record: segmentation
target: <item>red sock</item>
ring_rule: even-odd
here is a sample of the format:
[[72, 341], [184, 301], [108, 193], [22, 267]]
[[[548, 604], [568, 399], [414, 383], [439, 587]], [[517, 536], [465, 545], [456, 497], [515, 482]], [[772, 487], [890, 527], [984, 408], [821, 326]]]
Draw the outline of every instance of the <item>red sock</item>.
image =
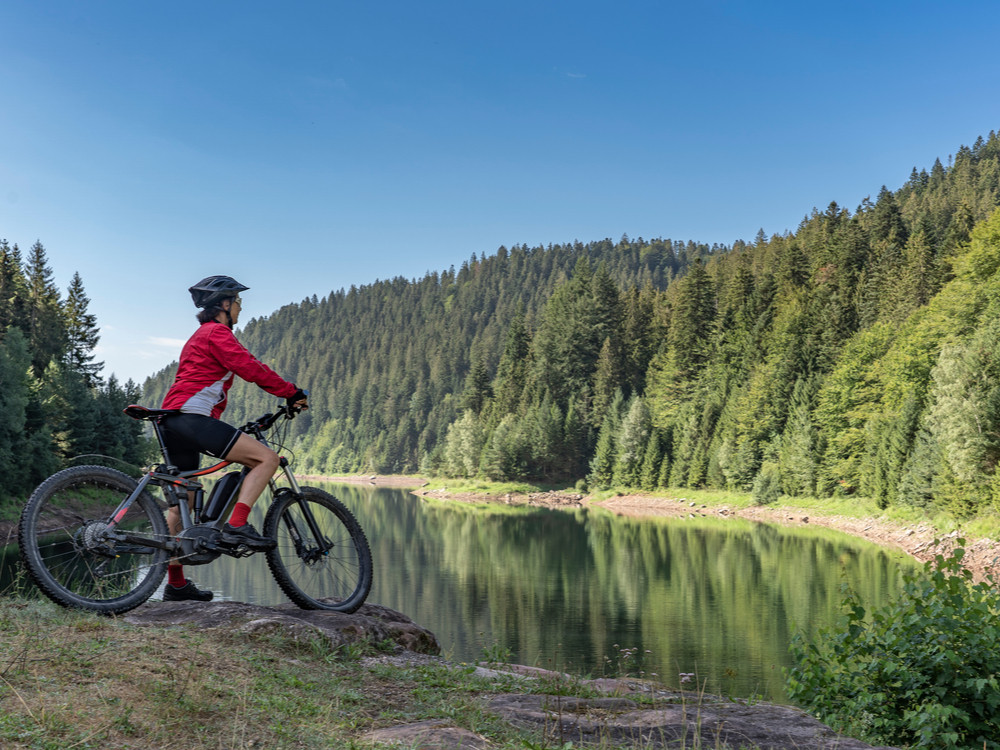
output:
[[251, 507], [241, 502], [237, 502], [233, 510], [228, 524], [234, 527], [239, 527], [245, 525], [249, 514], [251, 510]]
[[168, 584], [178, 588], [183, 587], [186, 583], [186, 579], [183, 572], [183, 566], [179, 564], [168, 564]]

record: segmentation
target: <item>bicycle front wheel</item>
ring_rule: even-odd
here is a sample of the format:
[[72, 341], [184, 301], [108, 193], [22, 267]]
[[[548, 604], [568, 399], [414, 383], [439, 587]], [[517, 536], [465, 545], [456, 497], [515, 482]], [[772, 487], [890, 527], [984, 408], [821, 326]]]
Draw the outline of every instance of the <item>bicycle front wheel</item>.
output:
[[364, 602], [370, 590], [372, 581], [372, 557], [366, 536], [354, 516], [338, 499], [319, 489], [304, 487], [299, 495], [287, 490], [278, 493], [265, 518], [263, 534], [277, 540], [277, 546], [266, 553], [269, 567], [278, 585], [293, 602], [303, 609], [323, 609], [348, 613], [356, 611]]
[[[32, 494], [21, 515], [18, 538], [20, 558], [30, 578], [48, 598], [60, 605], [109, 614], [126, 612], [145, 602], [155, 591], [165, 575], [168, 555], [165, 550], [132, 541], [124, 542], [108, 536], [109, 522], [118, 505], [136, 489], [136, 482], [122, 472], [99, 466], [78, 466], [63, 470], [44, 481]], [[116, 529], [152, 539], [165, 539], [169, 534], [163, 512], [151, 495], [143, 491], [116, 525]]]

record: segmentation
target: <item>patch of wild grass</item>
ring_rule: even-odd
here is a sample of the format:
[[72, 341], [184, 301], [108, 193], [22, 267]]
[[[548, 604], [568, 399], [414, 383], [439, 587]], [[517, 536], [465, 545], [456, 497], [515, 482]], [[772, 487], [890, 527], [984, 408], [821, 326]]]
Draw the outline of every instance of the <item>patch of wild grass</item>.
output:
[[[277, 748], [370, 748], [360, 738], [372, 729], [435, 718], [483, 735], [499, 750], [560, 747], [537, 728], [518, 729], [483, 708], [489, 696], [510, 691], [595, 697], [592, 688], [577, 679], [528, 680], [517, 675], [487, 676], [470, 665], [450, 665], [444, 662], [402, 664], [374, 658], [388, 650], [387, 644], [366, 644], [335, 648], [324, 639], [303, 640], [280, 635], [243, 636], [229, 629], [135, 627], [119, 619], [59, 608], [45, 601], [6, 596], [0, 599], [0, 747], [11, 750], [62, 750], [69, 748], [113, 750]], [[601, 743], [602, 750], [633, 750], [644, 746]]]

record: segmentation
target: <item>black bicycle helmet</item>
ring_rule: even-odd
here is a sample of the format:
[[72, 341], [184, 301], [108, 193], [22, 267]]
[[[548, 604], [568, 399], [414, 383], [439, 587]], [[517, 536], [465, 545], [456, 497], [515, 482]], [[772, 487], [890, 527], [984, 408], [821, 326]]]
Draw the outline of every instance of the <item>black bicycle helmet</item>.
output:
[[241, 284], [231, 277], [222, 275], [209, 276], [188, 289], [196, 307], [208, 309], [225, 299], [234, 297], [241, 292], [250, 288]]

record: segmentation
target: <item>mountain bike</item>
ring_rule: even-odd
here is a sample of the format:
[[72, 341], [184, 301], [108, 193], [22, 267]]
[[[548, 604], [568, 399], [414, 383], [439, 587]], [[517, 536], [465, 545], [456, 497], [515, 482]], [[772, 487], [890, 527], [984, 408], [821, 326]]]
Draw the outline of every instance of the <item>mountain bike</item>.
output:
[[[208, 564], [223, 554], [239, 559], [255, 553], [245, 544], [226, 542], [222, 532], [248, 468], [223, 474], [206, 498], [202, 479], [232, 465], [224, 460], [202, 469], [179, 471], [171, 463], [161, 430], [162, 420], [173, 412], [132, 405], [123, 410], [128, 416], [151, 423], [164, 462], [147, 470], [138, 481], [115, 469], [96, 465], [72, 466], [49, 477], [32, 493], [21, 514], [18, 527], [19, 555], [30, 579], [46, 596], [59, 605], [107, 614], [125, 613], [146, 602], [159, 588], [171, 558], [186, 565]], [[301, 608], [354, 612], [365, 602], [372, 583], [372, 558], [366, 535], [349, 509], [333, 496], [319, 489], [299, 486], [284, 455], [279, 470], [269, 483], [270, 502], [261, 532], [276, 544], [264, 552], [270, 572], [286, 596]], [[299, 410], [284, 404], [274, 411], [239, 428], [270, 447], [264, 433], [279, 423], [275, 444], [280, 450], [283, 430]], [[182, 529], [176, 536], [169, 533], [163, 506], [179, 508]]]

